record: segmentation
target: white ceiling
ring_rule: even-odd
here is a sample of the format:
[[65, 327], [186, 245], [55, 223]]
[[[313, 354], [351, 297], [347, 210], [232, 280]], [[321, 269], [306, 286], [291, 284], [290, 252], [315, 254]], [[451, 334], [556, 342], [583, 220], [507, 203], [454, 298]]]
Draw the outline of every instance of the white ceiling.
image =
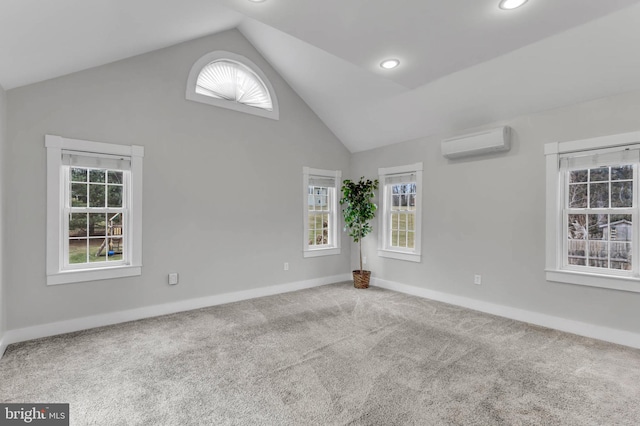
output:
[[[107, 63], [237, 26], [252, 43], [352, 152], [359, 151], [428, 135], [457, 133], [469, 128], [529, 113], [631, 90], [640, 90], [640, 0], [529, 0], [524, 7], [509, 12], [497, 9], [498, 0], [451, 0], [438, 2], [423, 0], [268, 0], [260, 4], [243, 0], [93, 0], [2, 0], [0, 7], [0, 85], [9, 89]], [[390, 71], [380, 69], [379, 63], [390, 56], [401, 60], [401, 67]]]

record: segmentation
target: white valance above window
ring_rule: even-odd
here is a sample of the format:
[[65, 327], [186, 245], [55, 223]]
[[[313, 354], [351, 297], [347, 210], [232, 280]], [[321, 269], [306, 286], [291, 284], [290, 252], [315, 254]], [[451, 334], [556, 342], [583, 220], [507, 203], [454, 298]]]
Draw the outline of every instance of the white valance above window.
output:
[[589, 169], [612, 165], [638, 162], [640, 158], [640, 149], [636, 148], [634, 149], [616, 150], [612, 151], [610, 150], [598, 152], [596, 151], [588, 151], [583, 154], [577, 153], [565, 154], [560, 157], [560, 169], [563, 171]]
[[417, 177], [416, 173], [406, 173], [404, 174], [393, 174], [384, 176], [384, 180], [385, 184], [403, 184], [416, 182]]
[[130, 170], [131, 166], [131, 157], [118, 156], [105, 154], [98, 154], [86, 152], [71, 151], [63, 150], [62, 153], [62, 165], [74, 167], [80, 167], [106, 169], [119, 170]]
[[322, 176], [318, 176], [310, 175], [309, 178], [309, 186], [322, 187], [327, 187], [332, 188], [336, 186], [335, 181], [336, 180], [334, 177]]

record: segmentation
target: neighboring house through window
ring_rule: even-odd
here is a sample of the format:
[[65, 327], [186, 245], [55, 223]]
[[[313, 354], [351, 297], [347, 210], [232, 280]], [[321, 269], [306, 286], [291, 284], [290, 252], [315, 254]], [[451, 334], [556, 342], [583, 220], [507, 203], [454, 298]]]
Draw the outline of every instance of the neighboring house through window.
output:
[[205, 55], [194, 64], [190, 72], [187, 83], [186, 98], [190, 100], [272, 119], [279, 120], [279, 109], [277, 99], [272, 85], [259, 67], [246, 57], [226, 51], [215, 51]]
[[58, 284], [137, 275], [141, 274], [141, 216], [142, 166], [143, 148], [139, 146], [124, 146], [63, 138], [59, 136], [46, 135], [47, 155], [47, 284]]
[[548, 280], [640, 292], [640, 283], [638, 255], [638, 167], [640, 163], [640, 132], [570, 142], [545, 144], [545, 152], [547, 159], [547, 222], [546, 267]]
[[379, 246], [378, 256], [418, 262], [421, 262], [421, 218], [422, 162], [411, 165], [379, 169], [379, 177], [381, 192], [382, 210], [380, 216]]
[[304, 166], [303, 171], [303, 212], [304, 234], [303, 251], [304, 257], [310, 257], [340, 254], [340, 242], [338, 228], [337, 190], [341, 182], [341, 172], [337, 171], [314, 169]]

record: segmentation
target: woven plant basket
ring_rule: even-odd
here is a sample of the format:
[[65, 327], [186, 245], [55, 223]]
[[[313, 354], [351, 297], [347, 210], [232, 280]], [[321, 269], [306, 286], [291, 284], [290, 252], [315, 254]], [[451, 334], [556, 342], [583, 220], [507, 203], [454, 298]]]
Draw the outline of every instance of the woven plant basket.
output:
[[354, 287], [360, 289], [365, 289], [369, 287], [369, 283], [370, 279], [371, 271], [362, 270], [362, 274], [360, 270], [354, 270], [353, 273]]

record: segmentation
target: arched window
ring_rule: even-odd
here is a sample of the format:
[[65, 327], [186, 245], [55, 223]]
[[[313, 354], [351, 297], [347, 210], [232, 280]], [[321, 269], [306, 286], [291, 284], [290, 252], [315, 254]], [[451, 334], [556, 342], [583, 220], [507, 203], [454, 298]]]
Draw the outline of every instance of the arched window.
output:
[[190, 100], [230, 109], [277, 120], [279, 116], [277, 99], [272, 86], [264, 74], [255, 64], [245, 57], [230, 52], [216, 51], [208, 54], [199, 59], [193, 66], [189, 75], [186, 94], [186, 98]]

